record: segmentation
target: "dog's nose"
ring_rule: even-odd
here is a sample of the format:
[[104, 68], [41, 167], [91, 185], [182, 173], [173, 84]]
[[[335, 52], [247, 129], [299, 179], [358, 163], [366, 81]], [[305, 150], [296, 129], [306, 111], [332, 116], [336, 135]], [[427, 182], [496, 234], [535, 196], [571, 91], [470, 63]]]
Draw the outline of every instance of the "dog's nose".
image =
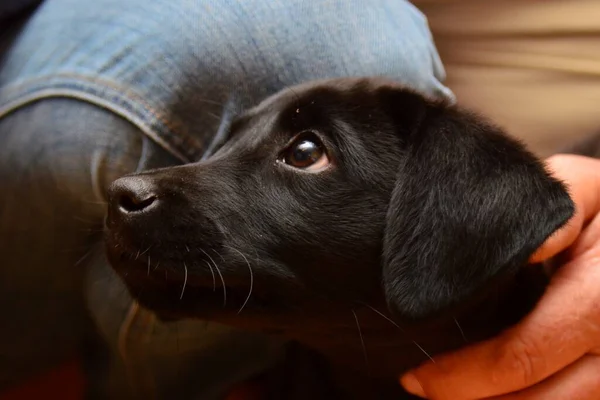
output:
[[113, 211], [122, 215], [127, 215], [140, 214], [146, 212], [157, 205], [159, 200], [154, 185], [149, 179], [139, 176], [132, 176], [120, 178], [113, 182], [109, 188], [108, 192], [109, 202]]

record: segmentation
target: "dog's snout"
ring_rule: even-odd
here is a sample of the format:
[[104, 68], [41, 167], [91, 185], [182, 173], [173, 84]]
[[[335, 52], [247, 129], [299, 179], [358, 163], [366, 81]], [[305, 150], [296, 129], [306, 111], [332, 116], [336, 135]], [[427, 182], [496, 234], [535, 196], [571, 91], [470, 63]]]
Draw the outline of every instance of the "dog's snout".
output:
[[157, 205], [159, 199], [154, 186], [150, 180], [142, 177], [124, 177], [117, 180], [109, 187], [109, 200], [114, 211], [126, 215], [145, 212]]

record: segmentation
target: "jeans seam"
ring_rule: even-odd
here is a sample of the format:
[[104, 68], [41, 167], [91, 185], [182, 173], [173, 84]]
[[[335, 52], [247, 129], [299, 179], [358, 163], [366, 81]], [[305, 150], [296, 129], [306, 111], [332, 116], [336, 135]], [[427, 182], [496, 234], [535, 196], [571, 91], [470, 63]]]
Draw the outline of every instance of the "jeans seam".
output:
[[115, 113], [134, 125], [153, 141], [183, 162], [188, 162], [198, 159], [202, 154], [204, 146], [196, 139], [174, 128], [184, 124], [173, 121], [174, 117], [168, 116], [154, 108], [138, 94], [114, 82], [75, 74], [58, 74], [50, 76], [45, 76], [17, 83], [12, 86], [0, 87], [0, 118], [24, 106], [43, 99], [54, 98], [70, 98], [84, 101]]

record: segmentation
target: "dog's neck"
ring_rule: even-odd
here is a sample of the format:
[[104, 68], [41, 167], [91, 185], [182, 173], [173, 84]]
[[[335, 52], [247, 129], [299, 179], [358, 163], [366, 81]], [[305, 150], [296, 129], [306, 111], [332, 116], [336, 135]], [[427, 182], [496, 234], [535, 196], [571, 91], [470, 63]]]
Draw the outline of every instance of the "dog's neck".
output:
[[351, 398], [362, 398], [401, 399], [405, 398], [398, 381], [400, 374], [408, 369], [428, 360], [431, 355], [451, 347], [456, 347], [464, 343], [463, 334], [455, 323], [446, 330], [437, 330], [412, 331], [400, 326], [381, 310], [385, 310], [383, 304], [372, 308], [368, 306], [348, 311], [347, 315], [333, 321], [326, 327], [322, 324], [310, 324], [294, 330], [293, 338], [305, 345], [316, 350], [325, 357], [331, 366], [331, 371], [335, 380], [346, 393], [352, 393]]
[[[306, 327], [295, 332], [295, 339], [319, 351], [330, 362], [335, 379], [347, 391], [355, 394], [360, 393], [356, 398], [405, 398], [398, 383], [399, 376], [405, 371], [433, 358], [439, 354], [491, 336], [520, 319], [535, 303], [542, 293], [545, 286], [545, 280], [538, 281], [537, 274], [526, 273], [506, 290], [466, 309], [456, 317], [448, 317], [443, 321], [438, 321], [412, 328], [397, 323], [384, 312], [386, 308], [383, 303], [348, 311], [347, 315], [338, 321], [337, 328], [325, 328], [321, 325]], [[373, 390], [378, 390], [377, 397], [373, 396]]]
[[432, 354], [448, 348], [464, 344], [464, 332], [460, 323], [451, 326], [445, 325], [436, 329], [425, 327], [411, 330], [400, 326], [384, 313], [375, 308], [364, 307], [348, 313], [347, 318], [339, 323], [338, 328], [326, 330], [322, 327], [306, 328], [295, 333], [295, 339], [317, 350], [330, 360], [332, 364], [341, 366], [350, 367], [363, 374], [375, 377], [390, 377], [394, 379], [403, 371], [429, 359]]

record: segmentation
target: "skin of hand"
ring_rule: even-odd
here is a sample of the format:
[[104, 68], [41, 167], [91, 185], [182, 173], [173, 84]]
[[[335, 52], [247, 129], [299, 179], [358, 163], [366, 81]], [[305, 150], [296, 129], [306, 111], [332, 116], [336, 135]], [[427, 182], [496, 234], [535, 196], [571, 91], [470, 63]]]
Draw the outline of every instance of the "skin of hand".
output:
[[473, 400], [482, 399], [505, 400], [562, 400], [566, 399], [589, 400], [600, 398], [600, 160], [574, 155], [556, 155], [547, 160], [548, 169], [566, 184], [576, 205], [575, 215], [565, 227], [553, 234], [531, 258], [531, 262], [540, 262], [561, 253], [560, 260], [564, 262], [553, 277], [546, 292], [534, 310], [519, 323], [493, 338], [435, 358], [435, 363], [429, 362], [403, 375], [399, 380], [405, 389], [418, 396], [434, 400]]

